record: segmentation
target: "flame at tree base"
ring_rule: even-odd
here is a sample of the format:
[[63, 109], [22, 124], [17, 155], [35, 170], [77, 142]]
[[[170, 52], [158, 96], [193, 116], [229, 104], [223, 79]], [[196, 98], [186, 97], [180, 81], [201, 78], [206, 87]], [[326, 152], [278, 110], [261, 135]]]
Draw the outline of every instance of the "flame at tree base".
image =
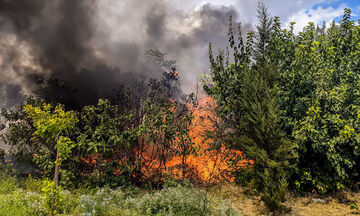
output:
[[[199, 101], [199, 105], [196, 107], [189, 107], [193, 112], [194, 118], [189, 129], [189, 134], [195, 144], [201, 146], [200, 150], [195, 157], [195, 155], [189, 155], [184, 160], [178, 156], [174, 156], [167, 160], [163, 166], [164, 167], [163, 172], [177, 178], [185, 178], [202, 182], [212, 183], [226, 180], [230, 181], [234, 181], [234, 178], [232, 174], [233, 167], [246, 166], [250, 163], [246, 160], [241, 160], [242, 156], [242, 152], [237, 150], [227, 149], [224, 144], [217, 148], [210, 151], [210, 146], [213, 141], [212, 139], [206, 139], [206, 133], [216, 133], [216, 122], [219, 120], [215, 112], [216, 104], [215, 100], [208, 96], [203, 96]], [[148, 166], [143, 167], [142, 171], [147, 175], [153, 174], [156, 170], [161, 169], [158, 160], [153, 160], [153, 158], [145, 156], [145, 160], [153, 161]], [[144, 155], [155, 155], [149, 152]], [[236, 159], [236, 164], [233, 164], [233, 159]]]
[[[234, 181], [232, 170], [247, 166], [254, 162], [243, 159], [242, 152], [238, 150], [228, 149], [223, 143], [219, 148], [210, 149], [214, 140], [205, 138], [207, 133], [216, 134], [216, 124], [219, 120], [215, 112], [216, 104], [215, 100], [208, 96], [203, 96], [199, 101], [199, 105], [195, 107], [188, 105], [193, 114], [194, 118], [189, 128], [189, 135], [193, 141], [200, 149], [197, 155], [190, 155], [185, 158], [177, 156], [173, 156], [164, 160], [159, 150], [159, 146], [155, 144], [146, 144], [144, 149], [140, 150], [136, 150], [135, 159], [140, 165], [141, 179], [145, 181], [151, 180], [159, 181], [163, 181], [166, 176], [170, 176], [176, 178], [185, 178], [200, 183], [214, 183], [222, 181]], [[96, 170], [98, 164], [104, 161], [110, 163], [114, 160], [118, 160], [122, 164], [129, 160], [126, 157], [121, 159], [114, 157], [111, 159], [101, 160], [95, 155], [89, 155], [89, 158], [81, 158], [86, 164]], [[118, 176], [122, 175], [122, 169], [114, 169], [114, 174]], [[138, 143], [144, 143], [144, 139], [140, 138]], [[135, 171], [132, 176], [136, 178]]]

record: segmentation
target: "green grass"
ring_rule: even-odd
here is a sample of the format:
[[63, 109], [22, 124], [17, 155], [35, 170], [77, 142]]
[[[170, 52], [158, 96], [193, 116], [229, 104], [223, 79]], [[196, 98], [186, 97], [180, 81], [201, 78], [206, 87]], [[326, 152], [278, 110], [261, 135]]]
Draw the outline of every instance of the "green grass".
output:
[[[213, 197], [205, 198], [203, 191], [192, 186], [183, 186], [177, 185], [153, 192], [146, 192], [134, 187], [112, 189], [108, 187], [93, 189], [87, 189], [65, 190], [61, 191], [63, 197], [61, 208], [58, 215], [110, 216], [135, 215], [155, 215], [159, 216], [172, 215], [176, 216], [207, 215], [221, 216], [224, 215], [238, 215], [229, 202], [218, 197]], [[44, 197], [41, 191], [41, 180], [33, 178], [20, 179], [0, 174], [0, 216], [8, 216], [27, 215], [31, 216], [46, 215]]]
[[36, 215], [45, 215], [44, 201], [42, 196], [38, 193], [30, 191], [24, 190], [19, 187], [20, 183], [15, 177], [9, 177], [1, 173], [0, 178], [0, 216], [5, 216], [12, 215], [10, 216], [21, 215], [31, 215], [29, 216]]

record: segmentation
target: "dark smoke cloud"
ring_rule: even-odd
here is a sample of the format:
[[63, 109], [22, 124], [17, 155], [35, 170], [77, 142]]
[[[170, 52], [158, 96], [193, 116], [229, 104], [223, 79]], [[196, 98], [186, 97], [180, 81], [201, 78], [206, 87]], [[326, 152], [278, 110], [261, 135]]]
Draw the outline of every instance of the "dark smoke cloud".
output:
[[144, 53], [150, 49], [158, 49], [167, 53], [169, 58], [177, 60], [183, 88], [188, 92], [199, 74], [209, 69], [208, 58], [208, 44], [211, 40], [215, 46], [223, 48], [226, 43], [227, 25], [230, 14], [238, 20], [237, 12], [232, 7], [215, 7], [208, 4], [196, 10], [190, 11], [177, 10], [163, 0], [144, 1], [136, 0], [110, 1], [80, 0], [0, 0], [0, 67], [0, 95], [3, 99], [2, 106], [11, 106], [23, 100], [26, 95], [34, 94], [45, 88], [48, 94], [55, 100], [74, 105], [81, 105], [94, 103], [100, 97], [112, 97], [121, 86], [131, 87], [132, 83], [141, 77], [161, 77], [162, 70], [157, 66], [149, 63]]
[[[9, 68], [0, 72], [5, 73], [12, 74], [12, 80], [2, 80], [2, 82], [15, 82], [16, 90], [21, 90], [18, 95], [28, 93], [37, 88], [30, 75], [33, 74], [41, 74], [46, 77], [55, 77], [61, 80], [65, 80], [78, 89], [82, 89], [90, 79], [85, 76], [79, 79], [79, 69], [84, 66], [89, 66], [85, 61], [96, 62], [90, 41], [93, 34], [94, 22], [90, 14], [94, 12], [94, 0], [84, 1], [79, 0], [69, 1], [24, 0], [1, 0], [0, 7], [1, 22], [10, 27], [0, 29], [3, 34], [8, 35], [9, 39], [1, 42], [4, 43], [9, 43], [10, 38], [14, 38], [15, 43], [1, 53], [3, 60], [2, 65]], [[79, 100], [83, 100], [84, 95], [78, 95]], [[10, 87], [4, 91], [16, 91]], [[23, 46], [18, 46], [18, 42], [23, 43]], [[21, 79], [22, 83], [16, 82]], [[28, 61], [28, 65], [23, 63]], [[9, 56], [15, 56], [10, 59]], [[23, 53], [26, 48], [27, 52]]]

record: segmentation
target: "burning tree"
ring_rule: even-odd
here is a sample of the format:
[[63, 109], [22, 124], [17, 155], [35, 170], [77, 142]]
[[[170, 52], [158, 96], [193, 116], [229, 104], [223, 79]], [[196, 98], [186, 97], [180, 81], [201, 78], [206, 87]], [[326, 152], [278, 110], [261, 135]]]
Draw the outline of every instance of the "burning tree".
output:
[[184, 178], [186, 170], [186, 159], [191, 155], [196, 155], [197, 149], [192, 137], [189, 134], [189, 128], [193, 119], [192, 112], [185, 107], [178, 103], [173, 101], [169, 101], [161, 104], [155, 104], [148, 101], [145, 104], [145, 112], [143, 124], [142, 126], [143, 130], [144, 141], [150, 145], [151, 153], [149, 151], [147, 154], [148, 163], [147, 167], [151, 169], [155, 169], [155, 177], [158, 180], [162, 180], [165, 173], [174, 173], [174, 167], [172, 167], [172, 163], [174, 163], [174, 157], [180, 158], [181, 162], [181, 177]]

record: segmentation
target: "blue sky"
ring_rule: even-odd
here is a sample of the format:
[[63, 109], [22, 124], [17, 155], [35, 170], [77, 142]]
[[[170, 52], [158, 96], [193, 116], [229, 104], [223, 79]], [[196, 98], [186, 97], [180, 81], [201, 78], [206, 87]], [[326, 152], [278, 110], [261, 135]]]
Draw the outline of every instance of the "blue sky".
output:
[[360, 1], [358, 0], [333, 0], [331, 1], [326, 1], [320, 4], [321, 5], [325, 7], [338, 7], [342, 5], [340, 4], [345, 4], [345, 5], [353, 10], [353, 12], [359, 12]]
[[[311, 8], [314, 9], [315, 9], [320, 6], [320, 7], [327, 8], [331, 7], [332, 8], [339, 8], [343, 9], [344, 7], [349, 8], [353, 11], [352, 12], [353, 19], [357, 21], [359, 17], [360, 13], [360, 1], [358, 0], [331, 0], [329, 1], [325, 1], [321, 3], [317, 4], [316, 4]], [[341, 16], [337, 17], [334, 19], [337, 20], [341, 19]]]
[[[264, 2], [269, 8], [273, 15], [280, 16], [282, 22], [285, 27], [292, 21], [296, 22], [295, 30], [299, 31], [310, 22], [320, 24], [324, 21], [330, 23], [333, 19], [338, 20], [342, 17], [344, 7], [350, 8], [353, 12], [353, 17], [356, 21], [360, 15], [360, 0], [263, 0]], [[166, 0], [177, 7], [186, 10], [190, 10], [198, 8], [205, 4], [209, 4], [219, 6], [230, 6], [235, 8], [240, 13], [240, 21], [255, 24], [256, 22], [256, 12], [257, 0]]]
[[[298, 24], [297, 31], [301, 30], [304, 25], [311, 21], [317, 24], [319, 24], [325, 21], [329, 24], [333, 20], [339, 21], [342, 17], [344, 8], [350, 8], [352, 11], [352, 18], [357, 21], [359, 17], [360, 13], [360, 0], [320, 0], [312, 5], [311, 7], [301, 9], [297, 12], [293, 13], [294, 14], [288, 16], [288, 20], [294, 21]], [[303, 1], [297, 1], [300, 2], [305, 2]]]

